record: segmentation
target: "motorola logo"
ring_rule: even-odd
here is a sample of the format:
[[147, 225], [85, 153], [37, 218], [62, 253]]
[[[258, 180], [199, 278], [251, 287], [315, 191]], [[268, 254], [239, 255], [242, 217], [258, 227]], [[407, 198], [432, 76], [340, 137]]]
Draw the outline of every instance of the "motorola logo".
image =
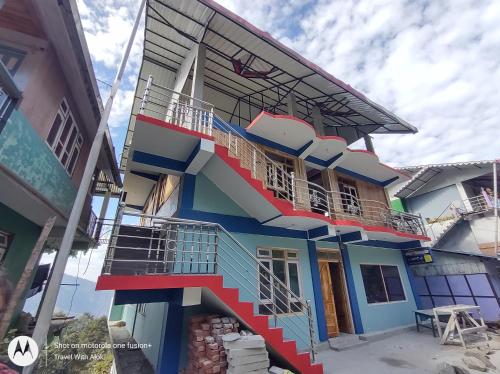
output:
[[36, 342], [30, 337], [26, 336], [18, 336], [12, 340], [9, 344], [8, 349], [8, 355], [10, 359], [15, 365], [23, 367], [28, 366], [34, 363], [37, 358], [39, 353], [39, 349]]

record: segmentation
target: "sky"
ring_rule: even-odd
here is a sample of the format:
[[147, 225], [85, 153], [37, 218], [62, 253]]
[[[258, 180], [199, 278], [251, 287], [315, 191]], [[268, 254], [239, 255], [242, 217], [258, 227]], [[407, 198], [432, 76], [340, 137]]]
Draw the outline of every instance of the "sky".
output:
[[[374, 142], [375, 150], [383, 162], [396, 166], [500, 158], [500, 132], [500, 1], [437, 0], [427, 1], [377, 0], [288, 0], [253, 0], [250, 7], [247, 0], [227, 0], [220, 3], [298, 52], [338, 78], [347, 83], [418, 128], [417, 135], [375, 135]], [[139, 4], [139, 0], [77, 0], [82, 22], [102, 97], [105, 102], [133, 23]], [[131, 107], [137, 75], [140, 67], [143, 30], [142, 25], [134, 44], [123, 83], [114, 104], [109, 123], [117, 155], [120, 156]], [[89, 262], [89, 254], [82, 256], [80, 268], [90, 262], [85, 278], [95, 280], [100, 271], [105, 248], [94, 250]], [[71, 259], [65, 272], [73, 275], [80, 273], [77, 259]], [[98, 212], [100, 202], [97, 198], [93, 209]], [[114, 213], [115, 204], [108, 210], [110, 218]]]

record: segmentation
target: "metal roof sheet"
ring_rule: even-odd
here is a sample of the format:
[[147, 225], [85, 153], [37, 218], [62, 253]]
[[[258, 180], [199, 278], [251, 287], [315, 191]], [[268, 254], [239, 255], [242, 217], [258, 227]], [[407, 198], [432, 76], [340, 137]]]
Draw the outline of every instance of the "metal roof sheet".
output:
[[[144, 42], [144, 57], [139, 80], [146, 81], [149, 74], [153, 75], [156, 82], [163, 85], [174, 80], [177, 70], [192, 47], [200, 41], [207, 46], [205, 69], [205, 87], [209, 90], [216, 91], [252, 108], [243, 114], [228, 110], [223, 103], [214, 103], [222, 118], [229, 120], [237, 116], [239, 125], [243, 120], [244, 125], [249, 123], [254, 111], [258, 113], [263, 109], [279, 114], [286, 112], [286, 96], [292, 89], [297, 98], [298, 117], [312, 123], [312, 107], [317, 104], [321, 107], [326, 135], [338, 135], [344, 137], [349, 144], [369, 133], [416, 133], [417, 129], [381, 106], [373, 102], [360, 92], [330, 74], [235, 14], [211, 0], [149, 0], [146, 12], [146, 24]], [[233, 64], [237, 58], [247, 58], [248, 68], [255, 72], [260, 65], [271, 68], [265, 78], [245, 77], [235, 71]], [[168, 77], [156, 78], [157, 70], [152, 65], [157, 65]], [[136, 101], [142, 96], [142, 84], [137, 84]]]

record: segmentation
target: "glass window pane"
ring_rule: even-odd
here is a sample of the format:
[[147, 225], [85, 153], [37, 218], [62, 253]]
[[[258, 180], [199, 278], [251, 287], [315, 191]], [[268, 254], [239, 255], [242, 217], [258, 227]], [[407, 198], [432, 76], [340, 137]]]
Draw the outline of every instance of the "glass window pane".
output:
[[48, 136], [47, 141], [52, 147], [53, 145], [53, 144], [59, 130], [62, 120], [60, 114], [58, 113], [55, 118], [51, 129]]
[[368, 303], [388, 302], [384, 288], [382, 276], [379, 265], [360, 265], [363, 282]]
[[77, 149], [75, 149], [72, 155], [71, 159], [67, 168], [67, 169], [71, 175], [72, 174], [74, 167], [76, 163], [77, 158], [78, 160], [79, 150]]
[[73, 127], [66, 149], [70, 152], [73, 147], [73, 145], [77, 132], [77, 128], [75, 127]]
[[61, 134], [60, 141], [64, 143], [67, 137], [72, 125], [72, 120], [71, 116], [69, 116], [66, 121], [64, 128]]
[[59, 143], [55, 151], [56, 155], [59, 157], [63, 148], [62, 144], [60, 143]]
[[[280, 313], [288, 313], [288, 296], [286, 289], [282, 285], [275, 281], [274, 288], [274, 292], [275, 300], [274, 300]], [[278, 260], [273, 260], [272, 266], [273, 268], [273, 273], [282, 283], [286, 285], [286, 277], [285, 262]]]
[[269, 262], [262, 262], [259, 266], [260, 295], [260, 299], [263, 300], [267, 300], [271, 299], [271, 284], [270, 275], [268, 271], [265, 270], [270, 268], [268, 267], [270, 266]]
[[290, 282], [289, 287], [293, 293], [299, 297], [300, 297], [299, 277], [298, 274], [298, 264], [294, 263], [289, 263], [288, 266], [289, 276], [289, 280]]
[[273, 250], [272, 253], [272, 257], [275, 258], [284, 258], [284, 251], [278, 250]]
[[383, 276], [389, 301], [396, 301], [405, 300], [405, 296], [403, 286], [400, 277], [398, 269], [396, 266], [381, 266]]

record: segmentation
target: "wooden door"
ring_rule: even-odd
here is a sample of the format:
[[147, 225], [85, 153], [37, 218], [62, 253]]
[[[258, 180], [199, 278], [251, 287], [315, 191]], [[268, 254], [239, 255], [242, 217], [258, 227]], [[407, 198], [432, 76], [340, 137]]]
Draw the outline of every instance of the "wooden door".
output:
[[320, 277], [324, 306], [325, 316], [327, 328], [327, 332], [329, 337], [334, 337], [339, 335], [339, 330], [336, 312], [334, 295], [332, 288], [332, 283], [329, 266], [328, 262], [324, 261], [319, 262]]

